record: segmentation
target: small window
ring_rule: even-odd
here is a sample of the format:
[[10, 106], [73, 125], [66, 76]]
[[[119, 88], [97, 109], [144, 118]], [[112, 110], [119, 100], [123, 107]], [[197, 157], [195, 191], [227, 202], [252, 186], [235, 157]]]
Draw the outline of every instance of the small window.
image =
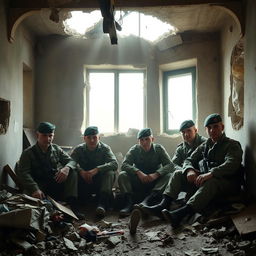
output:
[[195, 120], [196, 107], [195, 100], [195, 68], [185, 68], [187, 69], [169, 71], [163, 73], [163, 92], [164, 114], [163, 118], [164, 128], [164, 132], [171, 134], [178, 132], [180, 124], [185, 120], [190, 119]]
[[100, 131], [105, 133], [122, 132], [127, 132], [129, 128], [141, 129], [144, 125], [144, 71], [116, 70], [87, 70], [89, 84], [87, 94], [88, 105], [89, 109], [87, 111], [87, 125], [95, 125], [99, 127]]

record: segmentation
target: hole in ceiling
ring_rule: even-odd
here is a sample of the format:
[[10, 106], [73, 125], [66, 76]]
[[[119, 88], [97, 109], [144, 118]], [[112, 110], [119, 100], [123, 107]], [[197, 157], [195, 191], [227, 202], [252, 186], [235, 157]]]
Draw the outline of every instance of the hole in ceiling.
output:
[[[153, 43], [155, 43], [159, 41], [163, 38], [173, 34], [176, 34], [177, 30], [175, 27], [170, 24], [164, 22], [155, 17], [138, 12], [126, 11], [119, 11], [115, 13], [115, 20], [121, 25], [122, 29], [121, 31], [117, 31], [118, 36], [122, 37], [126, 37], [131, 35], [143, 38], [144, 39]], [[82, 37], [87, 38], [94, 34], [103, 35], [102, 26], [102, 17], [100, 11], [94, 11], [87, 13], [80, 11], [72, 11], [66, 20], [62, 21], [65, 28], [65, 32], [70, 35]]]

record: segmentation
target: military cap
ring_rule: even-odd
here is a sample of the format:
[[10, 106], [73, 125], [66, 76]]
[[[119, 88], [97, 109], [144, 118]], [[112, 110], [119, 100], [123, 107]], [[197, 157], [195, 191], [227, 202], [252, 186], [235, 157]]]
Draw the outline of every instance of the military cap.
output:
[[47, 134], [45, 133], [50, 133], [54, 132], [54, 131], [56, 127], [55, 125], [49, 122], [41, 122], [38, 127], [37, 130], [40, 133]]
[[99, 131], [97, 126], [90, 126], [86, 128], [84, 132], [84, 136], [96, 135], [100, 132]]
[[152, 131], [151, 128], [145, 128], [141, 130], [140, 130], [137, 135], [137, 139], [142, 139], [140, 138], [151, 136], [152, 135]]
[[181, 123], [179, 131], [181, 131], [185, 129], [187, 129], [195, 125], [195, 123], [191, 120], [186, 120]]
[[216, 113], [212, 114], [209, 114], [211, 115], [207, 116], [204, 122], [204, 126], [206, 127], [211, 124], [222, 122], [222, 119], [220, 115]]

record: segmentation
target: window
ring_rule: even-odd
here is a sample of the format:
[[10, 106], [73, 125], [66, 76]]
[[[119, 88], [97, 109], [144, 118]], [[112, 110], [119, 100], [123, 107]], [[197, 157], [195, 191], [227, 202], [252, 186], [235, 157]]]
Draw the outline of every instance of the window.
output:
[[89, 84], [87, 93], [88, 105], [87, 116], [88, 114], [87, 123], [89, 125], [95, 125], [99, 127], [100, 131], [105, 133], [120, 132], [127, 132], [129, 128], [141, 129], [144, 125], [144, 71], [126, 70], [87, 70]]
[[180, 124], [185, 120], [190, 119], [195, 120], [196, 107], [195, 100], [195, 68], [188, 68], [184, 69], [165, 72], [163, 72], [163, 88], [164, 118], [163, 116], [164, 124], [164, 132], [169, 134], [176, 133], [179, 129]]

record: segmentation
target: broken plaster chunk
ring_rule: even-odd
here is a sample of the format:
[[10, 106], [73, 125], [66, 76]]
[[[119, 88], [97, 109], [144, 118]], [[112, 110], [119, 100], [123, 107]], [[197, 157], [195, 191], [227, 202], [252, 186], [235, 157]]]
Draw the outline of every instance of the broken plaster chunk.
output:
[[240, 249], [244, 249], [248, 248], [251, 244], [251, 242], [249, 241], [242, 241], [238, 243], [237, 244], [238, 248]]
[[121, 239], [118, 237], [109, 237], [107, 240], [107, 244], [108, 242], [109, 246], [114, 247], [121, 242]]
[[203, 247], [202, 250], [205, 254], [212, 254], [217, 253], [219, 249], [216, 247], [210, 247], [212, 248], [208, 247], [210, 248], [206, 247]]
[[71, 250], [73, 251], [77, 251], [78, 250], [74, 245], [72, 241], [64, 237], [63, 239], [66, 247]]
[[189, 250], [184, 252], [186, 256], [201, 256], [201, 253], [193, 249], [191, 250]]
[[158, 238], [159, 231], [155, 232], [151, 231], [152, 232], [148, 232], [144, 234], [148, 237], [148, 241], [154, 242], [159, 241], [161, 240], [159, 236]]

